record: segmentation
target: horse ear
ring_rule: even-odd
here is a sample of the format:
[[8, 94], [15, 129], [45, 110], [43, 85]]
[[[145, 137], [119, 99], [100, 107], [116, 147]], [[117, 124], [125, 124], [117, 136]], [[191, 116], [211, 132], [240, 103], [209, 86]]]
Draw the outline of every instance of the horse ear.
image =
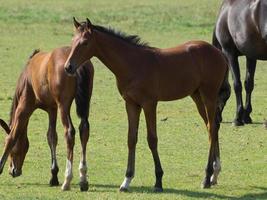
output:
[[90, 20], [87, 18], [86, 19], [86, 25], [89, 30], [92, 28], [92, 24]]
[[77, 21], [75, 17], [73, 17], [73, 23], [76, 29], [80, 26], [82, 25]]
[[1, 119], [0, 120], [0, 124], [7, 134], [9, 134], [11, 131], [9, 127], [5, 121]]

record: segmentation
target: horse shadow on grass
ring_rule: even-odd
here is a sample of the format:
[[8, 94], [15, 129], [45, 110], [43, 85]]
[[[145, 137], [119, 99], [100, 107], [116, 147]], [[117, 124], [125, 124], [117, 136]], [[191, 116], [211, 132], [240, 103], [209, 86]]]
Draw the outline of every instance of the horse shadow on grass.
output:
[[[257, 121], [253, 121], [252, 124], [246, 124], [243, 126], [239, 126], [242, 127], [252, 125], [264, 125], [264, 121], [261, 122]], [[220, 123], [225, 124], [233, 124], [233, 122], [231, 121], [223, 121]]]
[[[174, 194], [190, 198], [195, 198], [206, 199], [210, 198], [235, 200], [262, 199], [267, 199], [267, 188], [263, 187], [252, 186], [247, 189], [255, 189], [262, 190], [262, 192], [256, 193], [249, 193], [239, 196], [234, 196], [211, 193], [211, 192], [200, 191], [196, 191], [181, 189], [165, 188], [163, 192], [164, 193], [158, 193], [158, 195], [167, 194]], [[114, 185], [96, 184], [92, 184], [91, 186], [90, 184], [89, 192], [117, 192], [119, 187], [118, 185]], [[155, 193], [151, 187], [142, 186], [140, 187], [132, 186], [128, 192], [129, 193], [138, 193], [151, 194], [155, 194]], [[90, 191], [90, 188], [105, 188], [98, 190]]]
[[[218, 194], [210, 192], [206, 192], [206, 190], [201, 191], [197, 191], [182, 189], [164, 188], [164, 189], [163, 193], [157, 193], [158, 195], [171, 194], [182, 196], [190, 198], [198, 198], [202, 199], [206, 198], [219, 199], [239, 200], [260, 199], [267, 199], [267, 188], [265, 187], [251, 186], [246, 188], [247, 190], [252, 189], [250, 190], [254, 189], [261, 190], [261, 192], [254, 193], [250, 192], [246, 194], [240, 196], [226, 195]], [[119, 185], [105, 184], [90, 184], [88, 193], [89, 192], [96, 193], [108, 192], [117, 193], [119, 188]], [[14, 189], [17, 188], [17, 189], [32, 186], [40, 188], [47, 187], [51, 187], [46, 183], [24, 183], [14, 184], [8, 183], [4, 183], [0, 185], [4, 185]], [[132, 186], [128, 192], [127, 193], [151, 194], [155, 194], [155, 193], [152, 188], [153, 187], [141, 186]], [[79, 190], [79, 185], [77, 184], [72, 184], [72, 190]], [[60, 188], [60, 184], [59, 186], [54, 188]]]

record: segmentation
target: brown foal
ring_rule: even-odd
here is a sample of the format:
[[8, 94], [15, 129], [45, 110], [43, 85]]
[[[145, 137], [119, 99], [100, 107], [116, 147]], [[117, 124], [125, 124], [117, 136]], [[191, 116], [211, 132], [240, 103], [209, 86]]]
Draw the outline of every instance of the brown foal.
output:
[[10, 174], [14, 177], [21, 175], [22, 171], [22, 167], [29, 145], [27, 134], [27, 128], [30, 116], [38, 107], [44, 110], [48, 113], [49, 119], [49, 125], [47, 135], [48, 142], [50, 147], [52, 160], [51, 169], [52, 177], [50, 181], [51, 186], [59, 185], [57, 174], [58, 174], [58, 168], [56, 156], [57, 136], [56, 130], [57, 112], [59, 108], [62, 123], [64, 127], [65, 137], [67, 144], [67, 163], [65, 175], [65, 180], [62, 186], [62, 190], [69, 190], [72, 177], [73, 152], [75, 132], [70, 115], [70, 110], [74, 97], [76, 104], [77, 114], [81, 119], [79, 128], [82, 151], [80, 164], [79, 168], [80, 172], [80, 189], [83, 191], [88, 189], [86, 157], [86, 148], [89, 137], [89, 124], [88, 119], [89, 111], [89, 107], [93, 84], [93, 76], [94, 72], [92, 64], [89, 60], [81, 66], [77, 71], [76, 76], [68, 76], [64, 70], [64, 64], [70, 52], [70, 47], [62, 47], [47, 53], [43, 52], [35, 51], [29, 59], [27, 64], [18, 81], [10, 115], [10, 122], [8, 126], [3, 120], [0, 120], [0, 124], [5, 130], [7, 134], [6, 141], [3, 154], [0, 161], [0, 172], [2, 172], [8, 156], [10, 156]]
[[128, 133], [128, 162], [125, 179], [120, 187], [121, 192], [127, 190], [134, 175], [135, 169], [135, 153], [140, 112], [142, 108], [145, 115], [147, 130], [147, 136], [148, 144], [153, 156], [155, 168], [156, 182], [154, 187], [155, 191], [162, 191], [162, 180], [163, 172], [157, 148], [156, 111], [158, 101], [169, 101], [183, 98], [187, 96], [191, 96], [197, 106], [199, 113], [203, 119], [208, 130], [210, 146], [205, 178], [203, 182], [203, 187], [207, 188], [217, 183], [217, 179], [220, 169], [218, 132], [220, 124], [222, 110], [230, 94], [228, 79], [228, 67], [226, 59], [220, 51], [208, 43], [201, 41], [192, 41], [176, 47], [167, 49], [154, 48], [140, 42], [140, 38], [136, 36], [128, 36], [122, 33], [96, 25], [92, 25], [88, 19], [82, 23], [77, 22], [74, 17], [74, 24], [77, 29], [72, 41], [72, 48], [65, 65], [65, 70], [70, 74], [74, 74], [77, 69], [85, 62], [94, 56], [101, 60], [116, 76], [118, 89], [121, 95], [125, 100], [129, 126]]

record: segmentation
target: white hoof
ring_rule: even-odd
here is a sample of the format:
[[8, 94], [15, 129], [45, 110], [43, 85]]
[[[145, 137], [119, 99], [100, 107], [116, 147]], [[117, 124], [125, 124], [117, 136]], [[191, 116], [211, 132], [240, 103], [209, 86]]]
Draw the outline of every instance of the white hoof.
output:
[[66, 184], [64, 183], [61, 188], [63, 192], [64, 191], [68, 191], [72, 188], [70, 188], [70, 184]]

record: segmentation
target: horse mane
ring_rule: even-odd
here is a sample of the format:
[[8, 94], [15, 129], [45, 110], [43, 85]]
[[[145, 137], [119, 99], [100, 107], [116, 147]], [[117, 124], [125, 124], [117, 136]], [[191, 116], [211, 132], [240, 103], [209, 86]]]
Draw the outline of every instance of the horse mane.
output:
[[[115, 28], [109, 27], [105, 27], [97, 25], [92, 25], [93, 29], [94, 29], [112, 36], [116, 38], [120, 39], [132, 45], [134, 45], [138, 47], [147, 48], [152, 48], [154, 47], [150, 47], [148, 43], [141, 40], [141, 38], [137, 35], [129, 35], [124, 32], [113, 29]], [[82, 30], [84, 30], [86, 25], [86, 22], [81, 22]]]
[[35, 49], [31, 55], [29, 57], [23, 71], [21, 73], [17, 82], [16, 87], [15, 94], [14, 94], [12, 103], [10, 112], [10, 116], [9, 127], [11, 126], [13, 121], [13, 117], [15, 114], [15, 112], [19, 102], [19, 100], [22, 94], [24, 89], [26, 88], [26, 84], [28, 83], [28, 77], [26, 71], [27, 65], [28, 67], [29, 62], [33, 57], [36, 54], [40, 52], [40, 50], [39, 49]]

